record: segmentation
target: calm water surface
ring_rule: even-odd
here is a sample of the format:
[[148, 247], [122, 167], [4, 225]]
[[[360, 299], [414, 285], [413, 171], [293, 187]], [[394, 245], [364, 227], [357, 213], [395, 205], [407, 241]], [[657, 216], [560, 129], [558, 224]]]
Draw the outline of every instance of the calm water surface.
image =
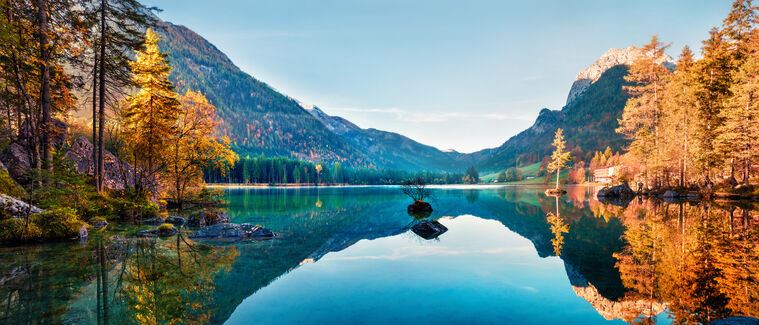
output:
[[260, 224], [279, 234], [274, 240], [241, 242], [195, 242], [187, 238], [132, 240], [95, 237], [84, 243], [0, 248], [0, 324], [39, 323], [101, 324], [106, 323], [369, 323], [546, 323], [707, 322], [738, 315], [759, 317], [759, 214], [752, 205], [694, 204], [635, 201], [624, 207], [600, 204], [590, 188], [578, 187], [560, 199], [546, 197], [538, 188], [434, 188], [432, 219], [448, 227], [448, 232], [427, 241], [410, 230], [419, 220], [406, 214], [407, 199], [394, 187], [358, 187], [354, 188], [267, 188], [229, 189], [225, 191], [231, 222]]

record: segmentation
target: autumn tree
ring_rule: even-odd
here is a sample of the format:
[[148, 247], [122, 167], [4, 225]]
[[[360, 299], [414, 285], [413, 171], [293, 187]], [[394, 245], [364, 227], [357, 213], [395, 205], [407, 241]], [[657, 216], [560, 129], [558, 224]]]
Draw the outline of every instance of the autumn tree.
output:
[[663, 93], [663, 111], [662, 122], [664, 138], [671, 140], [665, 142], [665, 160], [669, 163], [669, 167], [674, 167], [679, 171], [678, 184], [682, 188], [687, 185], [686, 180], [689, 166], [693, 164], [692, 159], [692, 153], [694, 146], [695, 131], [698, 116], [696, 100], [696, 90], [694, 76], [694, 63], [693, 54], [689, 47], [685, 46], [682, 51], [678, 60], [673, 74]]
[[167, 171], [164, 181], [169, 189], [170, 196], [181, 206], [188, 196], [192, 196], [191, 190], [196, 189], [203, 184], [203, 167], [211, 167], [225, 171], [237, 161], [238, 157], [230, 148], [230, 140], [226, 137], [217, 137], [214, 132], [219, 123], [216, 117], [216, 108], [200, 93], [189, 90], [179, 98], [181, 104], [178, 116], [173, 131], [168, 140]]
[[746, 60], [743, 61], [734, 77], [734, 81], [730, 89], [731, 95], [726, 102], [724, 107], [720, 112], [720, 117], [723, 123], [718, 130], [718, 134], [714, 141], [716, 150], [723, 157], [740, 162], [743, 168], [743, 183], [748, 185], [751, 165], [759, 156], [759, 145], [757, 141], [759, 135], [759, 31], [754, 30], [746, 43]]
[[559, 188], [559, 181], [561, 169], [567, 166], [567, 164], [571, 158], [570, 153], [566, 149], [566, 144], [563, 133], [563, 129], [559, 128], [556, 132], [552, 145], [554, 148], [548, 168], [548, 172], [556, 172], [556, 184], [555, 189], [558, 190]]
[[140, 195], [151, 194], [156, 195], [157, 174], [166, 167], [166, 158], [168, 154], [167, 145], [169, 140], [176, 132], [176, 123], [180, 110], [180, 104], [172, 84], [168, 78], [171, 68], [158, 47], [159, 37], [152, 29], [148, 29], [145, 34], [144, 49], [137, 51], [135, 55], [135, 60], [130, 63], [133, 81], [138, 87], [138, 91], [127, 99], [128, 104], [123, 113], [123, 127], [124, 131], [126, 155], [136, 169], [134, 183], [136, 192]]
[[645, 54], [633, 62], [625, 79], [630, 85], [624, 88], [630, 97], [624, 108], [622, 117], [619, 121], [619, 127], [616, 131], [632, 139], [629, 152], [642, 161], [646, 169], [646, 174], [652, 169], [656, 175], [656, 186], [658, 186], [661, 179], [659, 174], [661, 167], [659, 163], [662, 157], [660, 120], [662, 115], [662, 105], [663, 93], [670, 71], [662, 63], [666, 57], [665, 50], [667, 46], [662, 44], [657, 36], [653, 36], [650, 42], [641, 48]]
[[153, 14], [154, 8], [147, 7], [135, 0], [91, 0], [84, 1], [85, 13], [90, 25], [89, 41], [91, 45], [90, 56], [92, 63], [92, 116], [93, 158], [95, 182], [98, 191], [102, 190], [102, 186], [104, 174], [104, 151], [105, 143], [104, 136], [106, 125], [106, 106], [116, 103], [123, 98], [133, 85], [130, 73], [130, 64], [131, 56], [142, 44], [144, 31], [146, 27], [154, 25], [156, 20]]

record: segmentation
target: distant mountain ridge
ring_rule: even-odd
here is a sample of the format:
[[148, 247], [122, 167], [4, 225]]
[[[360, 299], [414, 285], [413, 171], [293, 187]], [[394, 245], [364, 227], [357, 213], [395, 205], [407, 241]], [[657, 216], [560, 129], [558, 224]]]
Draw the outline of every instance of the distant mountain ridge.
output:
[[[569, 91], [567, 103], [561, 110], [542, 109], [532, 126], [504, 142], [501, 146], [466, 154], [450, 150], [442, 151], [434, 147], [422, 144], [399, 134], [370, 128], [364, 129], [341, 117], [329, 115], [318, 107], [300, 102], [276, 90], [242, 71], [223, 53], [212, 44], [188, 28], [162, 21], [160, 32], [164, 37], [161, 45], [174, 69], [170, 78], [181, 92], [191, 89], [201, 91], [218, 109], [218, 114], [222, 122], [219, 132], [232, 138], [234, 149], [241, 155], [256, 155], [281, 156], [331, 163], [338, 162], [348, 166], [404, 170], [461, 172], [469, 166], [475, 166], [482, 172], [499, 171], [513, 166], [538, 162], [551, 151], [550, 144], [555, 130], [560, 127], [565, 129], [569, 149], [580, 155], [580, 159], [589, 159], [592, 152], [610, 146], [617, 151], [628, 143], [615, 130], [627, 97], [623, 90], [628, 65], [645, 53], [638, 48], [610, 49], [591, 65], [579, 73]], [[671, 64], [671, 59], [666, 59], [662, 64]]]

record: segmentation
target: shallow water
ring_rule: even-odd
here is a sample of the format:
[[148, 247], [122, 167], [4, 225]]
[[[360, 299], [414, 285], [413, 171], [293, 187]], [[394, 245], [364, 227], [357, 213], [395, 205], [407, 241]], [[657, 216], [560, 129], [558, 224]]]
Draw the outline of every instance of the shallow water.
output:
[[407, 200], [396, 187], [345, 187], [341, 188], [235, 188], [225, 190], [231, 221], [260, 224], [279, 234], [274, 240], [231, 243], [201, 243], [178, 237], [165, 240], [121, 240], [91, 238], [85, 243], [0, 248], [0, 323], [230, 323], [518, 323], [616, 323], [651, 320], [660, 323], [680, 321], [706, 322], [735, 315], [759, 316], [759, 235], [759, 215], [752, 206], [672, 204], [634, 201], [626, 208], [600, 204], [588, 187], [573, 188], [559, 200], [544, 196], [541, 189], [516, 187], [460, 188], [433, 188], [433, 219], [448, 227], [448, 232], [427, 241], [410, 230], [419, 221], [406, 213]]

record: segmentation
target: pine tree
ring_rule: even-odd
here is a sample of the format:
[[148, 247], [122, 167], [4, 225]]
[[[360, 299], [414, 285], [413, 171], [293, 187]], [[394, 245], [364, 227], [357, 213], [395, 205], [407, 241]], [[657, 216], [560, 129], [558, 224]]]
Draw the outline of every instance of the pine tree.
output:
[[167, 154], [166, 145], [167, 140], [174, 134], [180, 105], [172, 83], [168, 79], [171, 68], [158, 47], [159, 37], [152, 29], [148, 29], [145, 34], [144, 49], [137, 51], [135, 55], [135, 60], [130, 63], [133, 81], [139, 88], [137, 92], [128, 98], [128, 105], [124, 111], [125, 143], [130, 157], [137, 170], [135, 178], [135, 189], [138, 194], [156, 194], [156, 174], [165, 167], [164, 158]]
[[646, 55], [642, 56], [631, 65], [629, 73], [624, 79], [631, 85], [624, 88], [630, 97], [624, 108], [617, 132], [621, 133], [632, 139], [630, 146], [630, 152], [644, 163], [647, 177], [650, 169], [656, 173], [656, 186], [660, 185], [660, 171], [661, 151], [659, 147], [661, 143], [660, 122], [662, 110], [663, 91], [671, 72], [660, 63], [666, 55], [664, 51], [667, 47], [660, 42], [657, 36], [653, 36], [650, 42], [642, 48]]
[[548, 166], [548, 172], [556, 172], [556, 185], [555, 189], [559, 190], [559, 182], [560, 172], [562, 168], [567, 166], [567, 164], [571, 158], [570, 152], [567, 151], [563, 133], [563, 129], [559, 128], [555, 133], [555, 137], [552, 144], [554, 148], [554, 150], [551, 156], [551, 160]]
[[696, 160], [703, 172], [705, 184], [712, 183], [710, 175], [713, 169], [722, 165], [724, 161], [714, 146], [714, 141], [723, 122], [723, 117], [720, 113], [726, 100], [730, 97], [730, 86], [732, 82], [733, 58], [730, 51], [730, 46], [723, 32], [715, 28], [710, 31], [710, 37], [704, 43], [703, 50], [703, 58], [696, 63], [697, 89], [698, 124], [696, 135], [697, 149], [694, 153]]
[[725, 106], [720, 112], [720, 118], [724, 121], [718, 131], [718, 135], [715, 139], [715, 149], [721, 156], [731, 158], [741, 163], [743, 168], [743, 183], [748, 185], [751, 165], [759, 156], [759, 145], [757, 141], [759, 137], [759, 31], [754, 30], [751, 36], [746, 43], [746, 59], [742, 64], [735, 75], [731, 91], [732, 95], [727, 101]]
[[697, 123], [696, 100], [696, 89], [694, 85], [695, 78], [693, 74], [694, 63], [693, 54], [689, 47], [685, 46], [682, 51], [671, 79], [664, 92], [662, 125], [665, 136], [666, 158], [669, 167], [679, 170], [678, 185], [683, 188], [686, 184], [688, 168], [692, 163], [692, 153], [694, 145], [694, 127]]

